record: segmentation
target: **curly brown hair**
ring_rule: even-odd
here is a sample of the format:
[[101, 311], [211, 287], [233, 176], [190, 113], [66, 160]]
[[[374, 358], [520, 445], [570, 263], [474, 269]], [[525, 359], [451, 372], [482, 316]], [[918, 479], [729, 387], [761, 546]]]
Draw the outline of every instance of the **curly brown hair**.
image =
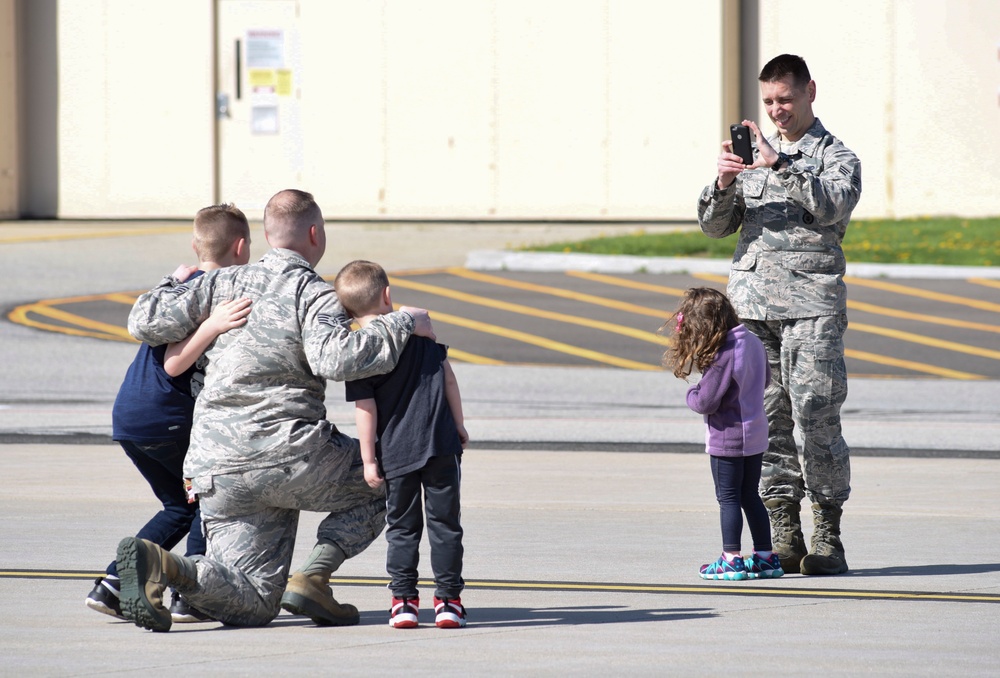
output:
[[730, 330], [740, 324], [735, 310], [725, 294], [718, 290], [706, 287], [688, 288], [678, 307], [659, 330], [660, 335], [673, 334], [673, 342], [663, 355], [663, 366], [671, 370], [675, 376], [686, 380], [693, 371], [704, 372], [714, 361]]

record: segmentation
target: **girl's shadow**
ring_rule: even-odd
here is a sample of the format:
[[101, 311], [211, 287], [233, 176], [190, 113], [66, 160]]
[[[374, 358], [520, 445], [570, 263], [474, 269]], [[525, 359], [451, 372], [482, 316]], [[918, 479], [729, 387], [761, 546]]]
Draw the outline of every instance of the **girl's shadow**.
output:
[[915, 576], [955, 575], [978, 574], [986, 574], [1000, 572], [1000, 563], [984, 564], [944, 564], [914, 565], [910, 566], [902, 565], [882, 568], [854, 569], [850, 570], [844, 575], [838, 576], [855, 577]]

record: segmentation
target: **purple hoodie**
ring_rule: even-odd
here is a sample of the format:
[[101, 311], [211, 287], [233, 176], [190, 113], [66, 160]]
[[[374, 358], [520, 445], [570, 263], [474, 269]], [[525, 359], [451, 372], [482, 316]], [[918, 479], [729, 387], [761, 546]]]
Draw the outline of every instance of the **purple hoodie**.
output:
[[699, 383], [688, 389], [686, 400], [690, 409], [703, 415], [707, 426], [706, 450], [710, 455], [736, 457], [760, 454], [768, 448], [768, 426], [763, 404], [764, 391], [772, 378], [764, 347], [761, 341], [741, 324], [730, 330], [715, 360], [705, 371]]

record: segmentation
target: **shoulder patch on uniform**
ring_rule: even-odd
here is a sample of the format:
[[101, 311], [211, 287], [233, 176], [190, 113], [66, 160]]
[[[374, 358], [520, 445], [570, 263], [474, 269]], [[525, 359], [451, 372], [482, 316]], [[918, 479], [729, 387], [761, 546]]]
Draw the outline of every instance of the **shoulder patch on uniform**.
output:
[[318, 313], [317, 316], [317, 321], [321, 324], [326, 325], [332, 327], [337, 327], [340, 325], [336, 320], [337, 316], [333, 314], [325, 313]]
[[860, 188], [861, 182], [860, 177], [856, 171], [851, 167], [847, 165], [842, 165], [837, 168], [839, 172], [846, 177], [849, 177], [852, 186], [856, 188]]
[[178, 296], [185, 293], [189, 290], [189, 286], [185, 283], [182, 283], [178, 285], [167, 289], [166, 293], [171, 295]]

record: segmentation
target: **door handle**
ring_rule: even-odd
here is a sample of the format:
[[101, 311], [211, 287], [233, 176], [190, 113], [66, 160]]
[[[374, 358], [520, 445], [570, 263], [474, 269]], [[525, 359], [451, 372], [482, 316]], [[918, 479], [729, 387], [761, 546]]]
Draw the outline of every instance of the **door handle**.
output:
[[231, 113], [229, 105], [229, 95], [220, 91], [216, 97], [216, 111], [217, 119], [227, 118], [231, 118]]

